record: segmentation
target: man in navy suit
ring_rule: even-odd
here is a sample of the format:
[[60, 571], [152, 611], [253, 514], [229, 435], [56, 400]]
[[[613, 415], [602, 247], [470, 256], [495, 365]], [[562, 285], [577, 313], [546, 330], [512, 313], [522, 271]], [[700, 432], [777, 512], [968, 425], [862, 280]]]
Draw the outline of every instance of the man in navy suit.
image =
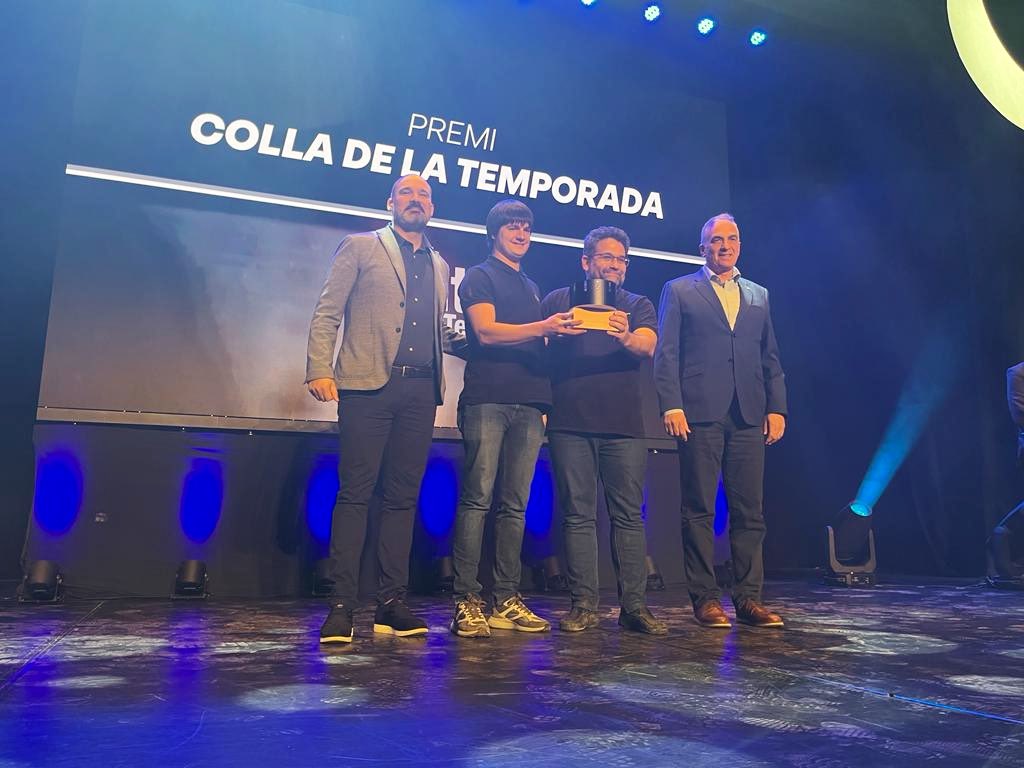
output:
[[655, 357], [655, 377], [665, 430], [679, 441], [684, 569], [697, 622], [707, 627], [727, 628], [732, 625], [721, 604], [721, 592], [714, 575], [714, 516], [718, 482], [721, 474], [729, 507], [729, 532], [735, 583], [731, 594], [738, 621], [759, 627], [782, 627], [782, 618], [762, 606], [764, 521], [763, 514], [764, 447], [780, 440], [785, 430], [786, 398], [784, 377], [771, 320], [766, 289], [742, 277], [736, 267], [741, 245], [738, 228], [732, 215], [722, 213], [710, 219], [702, 228], [700, 250], [707, 264], [695, 273], [667, 282], [660, 299], [658, 341]]

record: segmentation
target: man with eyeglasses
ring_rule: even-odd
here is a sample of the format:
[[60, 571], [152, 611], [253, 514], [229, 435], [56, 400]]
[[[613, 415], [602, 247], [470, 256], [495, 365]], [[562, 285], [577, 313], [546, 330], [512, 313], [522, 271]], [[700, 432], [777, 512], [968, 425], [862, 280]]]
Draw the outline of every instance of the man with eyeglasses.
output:
[[732, 625], [721, 604], [721, 592], [714, 574], [714, 515], [720, 474], [727, 499], [734, 582], [732, 598], [738, 621], [757, 627], [783, 627], [783, 619], [761, 604], [763, 580], [763, 482], [765, 447], [782, 439], [786, 423], [786, 388], [770, 314], [767, 289], [740, 276], [736, 267], [741, 245], [737, 224], [732, 216], [723, 212], [704, 223], [699, 251], [707, 263], [697, 272], [667, 282], [662, 292], [659, 311], [659, 340], [655, 356], [655, 379], [666, 432], [677, 439], [681, 484], [681, 507], [685, 574], [696, 620], [704, 627], [728, 628]]
[[[544, 366], [545, 339], [557, 334], [583, 334], [570, 314], [562, 311], [546, 317], [541, 311], [538, 286], [523, 272], [521, 263], [529, 248], [534, 215], [524, 203], [511, 199], [498, 202], [487, 215], [486, 226], [490, 255], [484, 262], [467, 270], [458, 290], [466, 320], [469, 349], [458, 413], [465, 454], [459, 502], [457, 507], [453, 558], [455, 610], [450, 629], [459, 637], [488, 637], [492, 628], [539, 633], [550, 629], [550, 623], [532, 612], [519, 595], [525, 511], [544, 430], [544, 418], [551, 406], [551, 388]], [[478, 573], [485, 519], [497, 494], [494, 525], [495, 550], [491, 615], [485, 618]], [[501, 482], [495, 485], [500, 467]]]
[[[630, 630], [655, 635], [667, 634], [667, 626], [652, 615], [646, 604], [646, 544], [642, 512], [647, 453], [641, 410], [641, 364], [653, 356], [657, 338], [657, 317], [649, 298], [622, 289], [629, 261], [629, 237], [617, 227], [599, 227], [585, 236], [581, 265], [588, 278], [609, 280], [617, 285], [616, 306], [609, 319], [610, 331], [593, 330], [573, 337], [558, 334], [550, 340], [549, 355], [554, 405], [548, 423], [549, 448], [561, 507], [564, 543], [572, 604], [570, 612], [560, 620], [560, 630], [577, 633], [598, 625], [597, 485], [601, 480], [611, 524], [611, 542], [620, 606], [618, 625]], [[549, 294], [541, 305], [541, 314], [564, 313], [570, 309], [570, 290], [564, 287]]]

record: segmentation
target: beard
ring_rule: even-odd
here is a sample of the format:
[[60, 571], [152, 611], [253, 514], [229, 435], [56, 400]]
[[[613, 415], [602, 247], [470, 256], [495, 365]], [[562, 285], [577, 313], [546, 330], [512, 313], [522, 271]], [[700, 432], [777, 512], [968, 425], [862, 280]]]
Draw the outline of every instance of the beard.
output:
[[395, 224], [405, 231], [414, 232], [421, 232], [425, 230], [429, 219], [423, 210], [406, 208], [402, 213], [395, 211], [393, 218]]

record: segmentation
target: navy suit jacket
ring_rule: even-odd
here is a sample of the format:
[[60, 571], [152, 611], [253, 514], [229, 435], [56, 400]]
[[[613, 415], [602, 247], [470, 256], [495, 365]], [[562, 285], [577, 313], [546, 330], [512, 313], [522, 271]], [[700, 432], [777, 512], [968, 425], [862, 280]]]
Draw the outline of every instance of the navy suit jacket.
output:
[[740, 305], [734, 331], [730, 327], [720, 301], [703, 269], [695, 273], [672, 280], [664, 286], [660, 300], [658, 341], [655, 357], [655, 378], [661, 412], [681, 407], [690, 423], [719, 421], [727, 415], [735, 393], [745, 424], [761, 426], [767, 413], [787, 414], [785, 381], [770, 315], [767, 289], [749, 280], [739, 277]]

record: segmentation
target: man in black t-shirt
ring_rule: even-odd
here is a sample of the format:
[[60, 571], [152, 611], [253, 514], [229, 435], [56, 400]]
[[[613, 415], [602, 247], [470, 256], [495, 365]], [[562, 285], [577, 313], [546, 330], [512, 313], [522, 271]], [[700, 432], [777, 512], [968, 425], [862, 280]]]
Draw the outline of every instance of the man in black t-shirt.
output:
[[[545, 339], [557, 333], [582, 334], [568, 312], [557, 313], [545, 319], [540, 310], [539, 287], [521, 271], [521, 261], [529, 247], [534, 215], [526, 205], [513, 199], [497, 203], [487, 216], [486, 227], [492, 256], [466, 271], [458, 292], [467, 323], [468, 354], [457, 418], [464, 442], [465, 460], [456, 519], [453, 564], [456, 605], [450, 631], [462, 637], [489, 636], [491, 628], [537, 632], [550, 630], [549, 622], [530, 611], [518, 593], [521, 571], [520, 557], [529, 492], [544, 431], [544, 416], [551, 408], [551, 389], [544, 365]], [[478, 573], [485, 519], [496, 490], [495, 544], [493, 608], [489, 619], [484, 617]], [[494, 488], [500, 465], [503, 481]]]
[[[610, 316], [611, 331], [591, 330], [576, 338], [556, 337], [550, 341], [549, 353], [554, 405], [548, 423], [548, 440], [561, 509], [572, 609], [559, 623], [562, 631], [583, 631], [598, 624], [598, 588], [596, 515], [598, 478], [602, 482], [611, 523], [612, 548], [620, 603], [619, 624], [627, 629], [650, 634], [667, 634], [667, 625], [655, 618], [646, 606], [646, 545], [642, 509], [647, 457], [641, 410], [641, 364], [653, 355], [657, 340], [657, 317], [651, 300], [621, 288], [629, 262], [627, 233], [617, 227], [599, 227], [585, 237], [582, 267], [588, 278], [601, 278], [618, 284], [615, 309]], [[551, 292], [541, 304], [541, 314], [564, 312], [571, 308], [568, 287]]]

